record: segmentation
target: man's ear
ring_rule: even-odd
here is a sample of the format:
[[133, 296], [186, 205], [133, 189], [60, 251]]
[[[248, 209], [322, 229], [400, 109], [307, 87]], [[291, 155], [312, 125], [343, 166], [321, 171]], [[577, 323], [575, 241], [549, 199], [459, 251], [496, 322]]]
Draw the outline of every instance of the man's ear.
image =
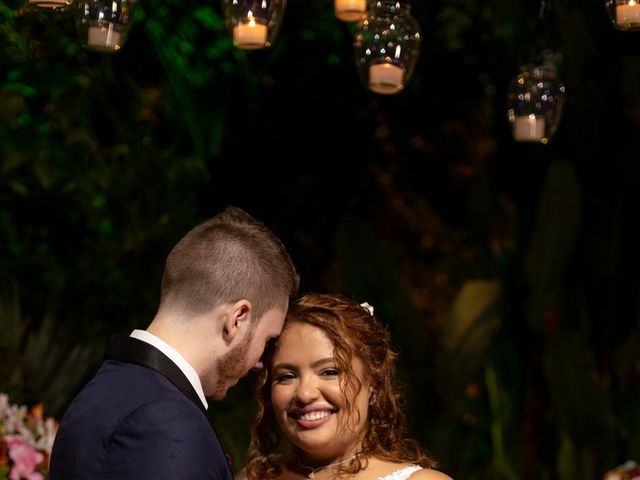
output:
[[224, 329], [225, 340], [230, 341], [238, 334], [239, 328], [249, 323], [249, 318], [252, 308], [251, 302], [245, 299], [242, 299], [230, 305], [225, 316]]

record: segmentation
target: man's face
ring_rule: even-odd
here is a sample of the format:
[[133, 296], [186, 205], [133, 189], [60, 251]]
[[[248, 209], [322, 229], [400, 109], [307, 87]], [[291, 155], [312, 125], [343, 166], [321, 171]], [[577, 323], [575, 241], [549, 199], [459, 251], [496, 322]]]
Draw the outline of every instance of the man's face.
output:
[[261, 359], [266, 345], [270, 340], [276, 338], [282, 330], [287, 313], [278, 308], [268, 310], [260, 319], [255, 320], [242, 337], [237, 340], [240, 342], [218, 360], [217, 369], [217, 379], [214, 390], [210, 395], [215, 401], [225, 397], [228, 389], [234, 385], [251, 370], [261, 370], [263, 366]]

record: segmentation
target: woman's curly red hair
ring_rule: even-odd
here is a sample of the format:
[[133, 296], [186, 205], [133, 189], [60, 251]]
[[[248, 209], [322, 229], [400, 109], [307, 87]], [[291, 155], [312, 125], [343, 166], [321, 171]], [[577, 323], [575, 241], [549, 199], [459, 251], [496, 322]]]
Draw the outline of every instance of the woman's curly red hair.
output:
[[[340, 373], [341, 386], [345, 396], [345, 407], [349, 414], [359, 415], [352, 401], [363, 386], [355, 374], [352, 364], [353, 357], [359, 358], [365, 367], [367, 382], [372, 391], [368, 413], [367, 427], [359, 455], [349, 463], [338, 468], [339, 473], [354, 474], [367, 466], [367, 458], [374, 457], [399, 463], [404, 462], [418, 464], [427, 468], [435, 467], [435, 463], [422, 449], [416, 440], [409, 435], [396, 376], [397, 353], [392, 349], [389, 333], [368, 310], [349, 298], [338, 294], [309, 293], [295, 301], [289, 309], [285, 327], [294, 323], [305, 323], [321, 329], [334, 345], [334, 357]], [[266, 351], [264, 360], [265, 368], [260, 375], [256, 389], [258, 407], [251, 429], [251, 442], [246, 457], [246, 471], [249, 480], [263, 480], [277, 477], [281, 470], [272, 455], [280, 444], [280, 433], [274, 419], [274, 414], [271, 402], [271, 386], [270, 361], [278, 346], [278, 342]]]

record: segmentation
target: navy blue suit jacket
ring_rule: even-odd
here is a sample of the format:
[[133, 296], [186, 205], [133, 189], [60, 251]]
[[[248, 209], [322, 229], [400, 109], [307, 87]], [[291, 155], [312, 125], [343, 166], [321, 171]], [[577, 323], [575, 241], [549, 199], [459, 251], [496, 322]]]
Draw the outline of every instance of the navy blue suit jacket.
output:
[[139, 480], [150, 479], [229, 480], [233, 478], [226, 458], [203, 406], [194, 389], [179, 368], [161, 352], [151, 345], [131, 337], [115, 337], [109, 342], [104, 362], [95, 376], [80, 392], [64, 414], [54, 442], [50, 467], [50, 480]]

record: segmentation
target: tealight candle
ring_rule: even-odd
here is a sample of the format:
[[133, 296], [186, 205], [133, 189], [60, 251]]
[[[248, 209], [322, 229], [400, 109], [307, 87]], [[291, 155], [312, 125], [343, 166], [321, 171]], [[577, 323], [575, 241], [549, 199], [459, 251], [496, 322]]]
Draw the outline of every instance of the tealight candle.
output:
[[69, 6], [71, 0], [29, 0], [29, 4], [36, 7], [44, 9], [52, 9], [65, 8]]
[[366, 0], [335, 0], [334, 5], [335, 14], [337, 18], [343, 21], [352, 22], [360, 20], [366, 11]]
[[87, 44], [89, 48], [100, 51], [107, 51], [111, 52], [120, 49], [120, 33], [113, 29], [113, 24], [109, 24], [109, 28], [90, 26], [88, 32], [88, 37]]
[[616, 5], [616, 23], [620, 26], [640, 26], [640, 5], [633, 1], [632, 1], [627, 5]]
[[386, 63], [372, 65], [369, 69], [369, 88], [376, 93], [385, 94], [391, 94], [399, 92], [403, 88], [404, 70], [396, 65]]
[[515, 141], [527, 142], [525, 141], [541, 141], [545, 135], [545, 121], [543, 117], [537, 117], [534, 115], [516, 116], [513, 133]]
[[265, 47], [267, 40], [267, 35], [268, 29], [266, 25], [260, 24], [253, 21], [245, 24], [241, 23], [233, 27], [233, 39], [238, 48], [247, 49], [257, 49]]

